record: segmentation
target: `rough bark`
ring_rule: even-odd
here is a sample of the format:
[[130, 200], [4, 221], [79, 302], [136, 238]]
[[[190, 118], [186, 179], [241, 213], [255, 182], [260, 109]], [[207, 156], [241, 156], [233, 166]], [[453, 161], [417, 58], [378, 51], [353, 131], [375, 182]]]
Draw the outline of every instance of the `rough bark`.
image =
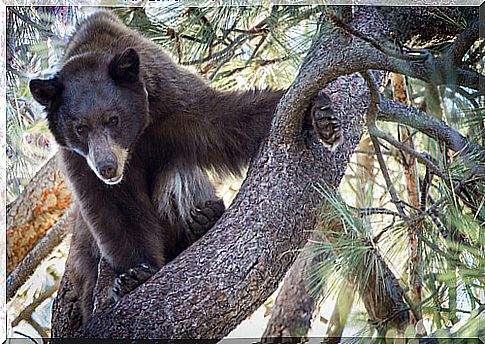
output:
[[[394, 7], [379, 7], [379, 11], [383, 18], [388, 24], [390, 29], [401, 42], [411, 44], [416, 47], [423, 47], [428, 46], [448, 40], [461, 33], [462, 29], [461, 24], [463, 20], [469, 22], [478, 19], [478, 7], [469, 7], [451, 6], [447, 7], [441, 6], [424, 6], [420, 7], [414, 6], [410, 6]], [[458, 24], [453, 26], [453, 22]], [[451, 0], [449, 5], [452, 5]]]
[[7, 275], [9, 275], [32, 249], [38, 241], [53, 224], [55, 224], [64, 213], [71, 203], [71, 193], [67, 188], [60, 171], [58, 170], [55, 156], [45, 164], [33, 178], [19, 197], [14, 201], [7, 214]]
[[[312, 315], [316, 301], [314, 296], [308, 294], [305, 271], [312, 266], [314, 262], [320, 258], [309, 259], [305, 252], [312, 251], [313, 243], [310, 242], [300, 255], [294, 265], [289, 271], [282, 287], [275, 302], [274, 310], [262, 338], [268, 342], [288, 337], [304, 337], [310, 328], [310, 319], [307, 317]], [[353, 104], [354, 99], [359, 98], [366, 98], [367, 89], [365, 83], [359, 75], [355, 74], [342, 77], [331, 83], [325, 90], [330, 96], [335, 107], [341, 104]], [[362, 117], [361, 108], [353, 106], [345, 109], [346, 112], [345, 116], [350, 118], [354, 117], [362, 121]], [[352, 93], [346, 92], [342, 92], [339, 90], [352, 90]]]
[[262, 343], [279, 343], [284, 338], [288, 340], [290, 338], [304, 338], [310, 328], [313, 315], [318, 297], [318, 295], [312, 295], [309, 289], [308, 282], [308, 274], [311, 268], [321, 260], [320, 256], [312, 252], [313, 243], [309, 241], [289, 270], [284, 280], [283, 285], [276, 299], [272, 312], [271, 317], [263, 334], [262, 339]]

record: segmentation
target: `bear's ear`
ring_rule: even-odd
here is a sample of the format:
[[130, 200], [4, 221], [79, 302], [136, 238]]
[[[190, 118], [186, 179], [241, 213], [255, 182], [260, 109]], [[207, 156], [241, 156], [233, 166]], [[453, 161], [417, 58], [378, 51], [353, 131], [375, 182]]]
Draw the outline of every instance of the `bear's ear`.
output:
[[136, 80], [138, 76], [140, 62], [138, 54], [133, 48], [128, 48], [120, 54], [115, 55], [111, 61], [109, 65], [109, 72], [112, 78], [116, 81], [127, 82], [131, 82]]
[[29, 82], [30, 91], [35, 100], [42, 105], [47, 107], [61, 94], [62, 90], [62, 85], [56, 77], [46, 80], [38, 79], [34, 79]]

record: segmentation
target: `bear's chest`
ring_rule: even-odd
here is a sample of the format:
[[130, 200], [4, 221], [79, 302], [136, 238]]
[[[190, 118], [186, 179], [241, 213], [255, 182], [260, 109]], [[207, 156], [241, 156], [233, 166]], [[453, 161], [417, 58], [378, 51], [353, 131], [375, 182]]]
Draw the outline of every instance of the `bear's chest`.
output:
[[180, 221], [185, 222], [189, 217], [190, 211], [207, 200], [212, 198], [214, 193], [214, 187], [206, 172], [197, 167], [190, 168], [182, 168], [175, 166], [170, 168], [164, 168], [159, 171], [156, 176], [153, 184], [152, 197], [152, 203], [162, 219], [167, 220], [173, 224], [179, 223]]

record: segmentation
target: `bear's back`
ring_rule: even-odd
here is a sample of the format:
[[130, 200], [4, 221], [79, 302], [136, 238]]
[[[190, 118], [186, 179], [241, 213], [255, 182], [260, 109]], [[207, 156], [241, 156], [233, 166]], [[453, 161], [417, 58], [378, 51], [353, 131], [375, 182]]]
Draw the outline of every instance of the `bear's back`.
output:
[[94, 52], [102, 52], [112, 54], [116, 54], [121, 52], [128, 47], [138, 46], [143, 41], [142, 45], [152, 44], [135, 31], [129, 29], [114, 15], [105, 11], [100, 11], [91, 15], [80, 23], [78, 25], [75, 32], [71, 37], [65, 50], [64, 57], [65, 62], [71, 57], [85, 53]]
[[197, 75], [180, 66], [155, 43], [144, 37], [139, 33], [125, 26], [115, 15], [105, 11], [100, 11], [91, 15], [79, 24], [76, 31], [70, 39], [65, 50], [63, 61], [64, 66], [72, 58], [92, 53], [106, 54], [110, 59], [114, 55], [122, 53], [126, 48], [134, 48], [140, 57], [140, 71], [150, 96], [160, 97], [159, 91], [164, 88], [165, 94], [181, 95], [181, 99], [188, 99], [190, 94], [197, 92], [204, 94], [211, 94], [212, 88]]

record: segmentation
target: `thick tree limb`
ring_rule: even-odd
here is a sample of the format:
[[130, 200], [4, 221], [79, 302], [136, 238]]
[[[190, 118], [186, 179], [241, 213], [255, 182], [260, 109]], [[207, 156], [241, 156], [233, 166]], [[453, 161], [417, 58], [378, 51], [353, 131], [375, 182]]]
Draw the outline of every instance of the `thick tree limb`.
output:
[[457, 35], [463, 30], [459, 23], [464, 21], [468, 22], [476, 20], [479, 16], [479, 10], [478, 6], [473, 7], [451, 6], [386, 6], [377, 8], [382, 16], [383, 20], [388, 24], [390, 29], [401, 42], [411, 44], [415, 47], [426, 47], [448, 41]]
[[[275, 342], [289, 339], [286, 337], [304, 337], [309, 329], [311, 319], [307, 316], [311, 316], [316, 302], [315, 297], [317, 296], [308, 294], [307, 277], [306, 271], [313, 266], [314, 261], [320, 259], [315, 252], [314, 241], [308, 243], [300, 254], [293, 266], [288, 272], [281, 289], [276, 300], [272, 314], [262, 338], [267, 342]], [[368, 97], [368, 93], [366, 85], [358, 74], [354, 74], [341, 77], [329, 84], [325, 90], [330, 96], [335, 109], [341, 111], [343, 111], [338, 109], [345, 109], [346, 113], [345, 117], [360, 117], [360, 109], [352, 108], [344, 108], [341, 104], [347, 104], [352, 103], [353, 99], [361, 97]], [[352, 90], [352, 93], [348, 92], [341, 92], [341, 90]], [[315, 255], [313, 258], [307, 257], [311, 254]], [[341, 230], [338, 226], [334, 231]], [[320, 238], [318, 241], [324, 240]]]
[[69, 230], [68, 228], [72, 220], [68, 211], [55, 223], [35, 245], [34, 247], [16, 268], [9, 275], [6, 282], [7, 294], [7, 302], [14, 296], [17, 291], [28, 279], [33, 273], [37, 267], [53, 250], [56, 247], [62, 242]]
[[443, 56], [435, 56], [431, 51], [421, 50], [418, 55], [412, 55], [413, 51], [406, 53], [400, 53], [396, 47], [388, 48], [377, 42], [376, 39], [364, 33], [350, 27], [336, 17], [332, 15], [332, 21], [341, 28], [362, 42], [366, 42], [368, 45], [367, 49], [371, 47], [385, 56], [378, 57], [382, 64], [368, 69], [376, 69], [385, 70], [417, 78], [436, 85], [462, 85], [479, 90], [481, 84], [485, 83], [485, 76], [477, 72], [461, 68], [461, 58], [466, 51], [478, 37], [478, 20], [470, 24], [467, 28], [456, 40], [452, 46], [454, 50], [450, 50]]
[[377, 119], [397, 123], [403, 124], [418, 130], [440, 142], [445, 143], [448, 148], [456, 152], [460, 152], [464, 154], [471, 152], [473, 150], [484, 150], [481, 146], [469, 140], [457, 131], [448, 126], [442, 121], [433, 116], [414, 107], [408, 106], [382, 97], [378, 109]]
[[50, 227], [64, 214], [71, 202], [71, 194], [65, 185], [63, 177], [57, 166], [56, 159], [56, 155], [46, 163], [32, 179], [29, 184], [18, 198], [14, 201], [7, 214], [7, 275], [13, 271]]
[[445, 59], [450, 61], [452, 65], [457, 66], [461, 65], [463, 57], [470, 48], [479, 37], [479, 19], [477, 19], [468, 24], [464, 31], [460, 34], [449, 48], [446, 54]]
[[284, 339], [305, 337], [310, 327], [318, 295], [312, 295], [309, 289], [308, 277], [310, 269], [322, 259], [325, 259], [312, 251], [313, 242], [308, 242], [288, 272], [284, 280], [283, 285], [276, 299], [272, 312], [271, 317], [263, 334], [262, 339], [262, 343], [279, 343]]

